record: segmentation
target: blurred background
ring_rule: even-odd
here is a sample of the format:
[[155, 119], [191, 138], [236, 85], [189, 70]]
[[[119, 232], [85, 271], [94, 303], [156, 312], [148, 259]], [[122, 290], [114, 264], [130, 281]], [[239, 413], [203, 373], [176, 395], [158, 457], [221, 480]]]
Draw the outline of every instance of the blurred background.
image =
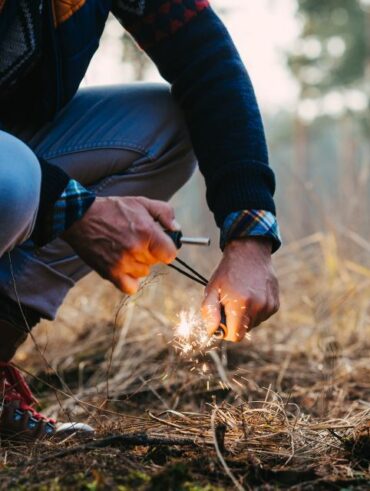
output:
[[[348, 245], [348, 234], [355, 231], [367, 238], [370, 225], [366, 211], [369, 206], [369, 162], [370, 32], [370, 0], [257, 0], [213, 0], [212, 4], [224, 21], [232, 35], [251, 76], [263, 114], [270, 151], [271, 164], [278, 176], [277, 199], [279, 219], [285, 244], [318, 231], [332, 230], [341, 237], [340, 246]], [[100, 48], [83, 82], [88, 85], [119, 83], [141, 80], [148, 81], [160, 81], [160, 77], [152, 63], [133, 43], [130, 37], [124, 34], [120, 25], [112, 18], [109, 22]], [[205, 204], [203, 182], [201, 175], [196, 175], [190, 184], [175, 197], [174, 204], [185, 231], [212, 234], [217, 241], [217, 233]]]

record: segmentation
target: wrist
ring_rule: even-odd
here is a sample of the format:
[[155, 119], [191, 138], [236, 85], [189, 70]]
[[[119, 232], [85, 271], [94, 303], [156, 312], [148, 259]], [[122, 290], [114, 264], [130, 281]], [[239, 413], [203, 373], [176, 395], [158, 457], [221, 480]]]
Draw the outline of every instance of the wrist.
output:
[[83, 216], [77, 220], [66, 230], [65, 230], [61, 236], [61, 238], [67, 242], [71, 245], [77, 237], [77, 240], [81, 240], [81, 232], [83, 232], [84, 225], [91, 220], [91, 217], [97, 214], [97, 211], [100, 207], [102, 202], [105, 198], [96, 197], [90, 206], [85, 212]]
[[227, 243], [225, 247], [224, 252], [230, 252], [234, 250], [243, 250], [251, 252], [255, 252], [257, 251], [268, 256], [271, 256], [273, 249], [273, 241], [268, 237], [251, 236], [251, 237], [238, 238], [234, 239]]

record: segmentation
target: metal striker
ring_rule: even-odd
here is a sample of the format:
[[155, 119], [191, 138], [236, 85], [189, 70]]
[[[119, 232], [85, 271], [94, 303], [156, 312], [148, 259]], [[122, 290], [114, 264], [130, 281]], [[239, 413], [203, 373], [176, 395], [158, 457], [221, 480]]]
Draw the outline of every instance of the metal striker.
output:
[[184, 244], [188, 245], [209, 246], [211, 242], [209, 237], [184, 237], [181, 231], [166, 231], [167, 235], [169, 235], [178, 249], [180, 249]]

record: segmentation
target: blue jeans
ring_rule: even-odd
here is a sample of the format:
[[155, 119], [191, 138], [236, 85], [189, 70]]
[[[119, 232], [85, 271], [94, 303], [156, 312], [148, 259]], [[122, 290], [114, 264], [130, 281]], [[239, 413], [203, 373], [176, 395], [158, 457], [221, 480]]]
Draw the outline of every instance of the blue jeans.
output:
[[43, 317], [53, 319], [66, 294], [75, 283], [90, 271], [88, 267], [63, 240], [58, 239], [41, 248], [36, 248], [31, 240], [27, 240], [31, 235], [38, 209], [41, 175], [38, 162], [30, 148], [38, 155], [63, 168], [70, 176], [96, 192], [97, 196], [144, 196], [155, 199], [168, 200], [191, 176], [196, 166], [196, 162], [182, 113], [172, 99], [168, 86], [159, 84], [139, 84], [81, 89], [70, 103], [60, 112], [52, 123], [37, 129], [25, 128], [17, 129], [14, 137], [4, 132], [0, 133], [0, 292], [16, 301], [12, 272], [20, 299], [23, 304], [40, 312]]

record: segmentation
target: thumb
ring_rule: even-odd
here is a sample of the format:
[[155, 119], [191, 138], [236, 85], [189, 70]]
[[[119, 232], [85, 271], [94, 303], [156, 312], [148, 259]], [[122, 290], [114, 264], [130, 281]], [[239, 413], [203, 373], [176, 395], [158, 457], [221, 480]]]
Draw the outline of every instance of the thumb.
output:
[[218, 328], [220, 324], [221, 318], [219, 296], [217, 289], [213, 288], [206, 292], [205, 298], [203, 302], [201, 311], [203, 320], [206, 326], [207, 330], [209, 336], [212, 336]]
[[174, 210], [172, 206], [165, 202], [157, 200], [153, 200], [145, 198], [142, 198], [143, 204], [147, 210], [154, 220], [158, 222], [166, 229], [173, 231], [181, 229], [180, 225], [176, 222]]

